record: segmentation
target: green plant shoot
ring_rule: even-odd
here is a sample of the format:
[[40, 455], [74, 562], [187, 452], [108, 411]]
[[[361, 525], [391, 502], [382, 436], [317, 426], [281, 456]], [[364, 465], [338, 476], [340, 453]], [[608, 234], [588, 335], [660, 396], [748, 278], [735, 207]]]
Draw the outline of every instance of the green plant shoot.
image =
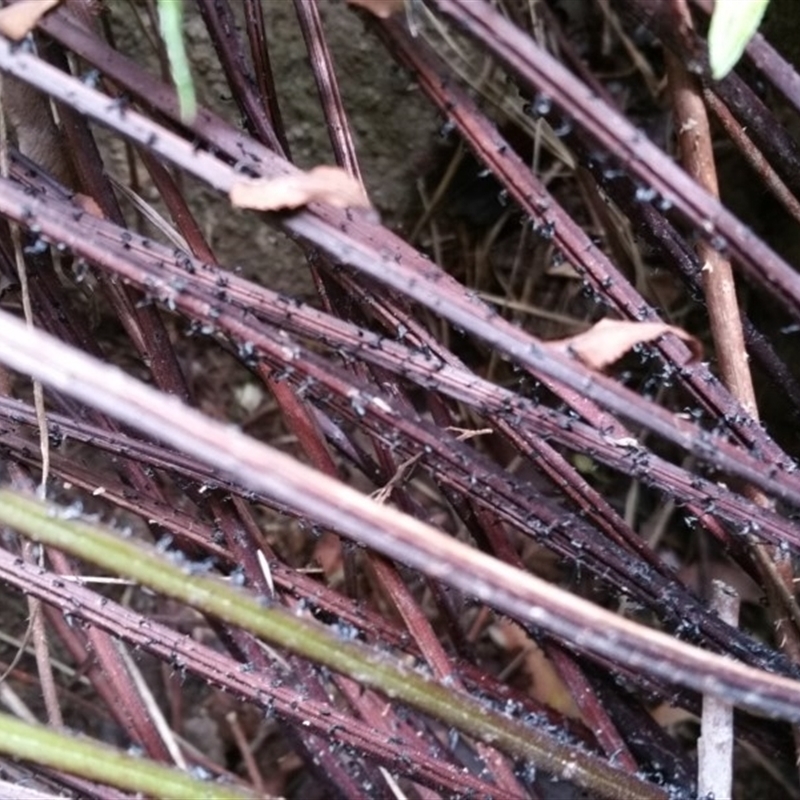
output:
[[712, 16], [708, 38], [709, 50], [709, 58], [712, 76], [716, 81], [727, 75], [739, 60], [751, 38], [756, 33], [765, 12], [769, 0], [716, 0]]
[[182, 28], [183, 0], [158, 0], [158, 11], [160, 31], [166, 50], [170, 66], [171, 76], [178, 95], [181, 115], [184, 122], [191, 122], [196, 112], [196, 96], [184, 40]]

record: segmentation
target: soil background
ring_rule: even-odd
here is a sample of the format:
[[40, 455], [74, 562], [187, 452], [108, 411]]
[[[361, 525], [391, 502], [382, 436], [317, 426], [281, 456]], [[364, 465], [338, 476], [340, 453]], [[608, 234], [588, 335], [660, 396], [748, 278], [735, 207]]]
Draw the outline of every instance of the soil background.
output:
[[[356, 137], [356, 148], [368, 194], [385, 224], [399, 229], [415, 194], [415, 181], [425, 169], [426, 155], [430, 152], [442, 121], [406, 73], [393, 62], [359, 15], [340, 1], [320, 0], [319, 6], [347, 114]], [[188, 197], [209, 241], [223, 265], [240, 266], [247, 276], [280, 291], [313, 300], [313, 288], [301, 252], [281, 234], [250, 213], [233, 210], [227, 201], [205, 185], [183, 178]], [[304, 43], [291, 0], [267, 0], [264, 4], [270, 57], [292, 159], [301, 169], [335, 162]], [[193, 4], [186, 4], [185, 35], [199, 102], [237, 125], [241, 121], [202, 19]], [[152, 44], [156, 34], [145, 3], [109, 2], [109, 17], [118, 48], [159, 75], [159, 63]], [[127, 162], [121, 142], [99, 132], [112, 155], [111, 166], [127, 184]], [[157, 205], [157, 193], [145, 186], [144, 197]]]

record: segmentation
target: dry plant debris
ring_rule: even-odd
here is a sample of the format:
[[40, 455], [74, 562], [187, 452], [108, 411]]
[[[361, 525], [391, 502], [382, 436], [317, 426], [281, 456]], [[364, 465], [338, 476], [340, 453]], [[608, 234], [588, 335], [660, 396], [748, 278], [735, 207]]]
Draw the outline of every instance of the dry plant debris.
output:
[[684, 342], [691, 348], [694, 360], [702, 357], [702, 346], [698, 340], [681, 329], [662, 323], [642, 323], [608, 320], [601, 320], [586, 332], [561, 340], [550, 342], [548, 346], [573, 355], [592, 369], [602, 370], [617, 361], [630, 350], [638, 345], [651, 342], [667, 334], [673, 334]]
[[13, 41], [20, 41], [32, 31], [41, 17], [57, 5], [62, 0], [23, 0], [0, 10], [0, 33]]
[[318, 166], [307, 172], [267, 179], [252, 179], [235, 183], [230, 190], [229, 196], [234, 207], [268, 211], [297, 208], [314, 202], [325, 203], [337, 208], [372, 208], [361, 184], [339, 167]]
[[405, 5], [405, 0], [347, 0], [351, 5], [365, 9], [376, 16], [382, 19], [388, 18], [392, 15], [401, 12]]
[[[793, 569], [800, 546], [799, 389], [793, 339], [800, 328], [800, 279], [792, 263], [799, 243], [792, 215], [800, 189], [800, 149], [788, 130], [800, 107], [796, 75], [765, 39], [756, 36], [735, 72], [715, 82], [705, 59], [708, 4], [681, 0], [599, 2], [446, 0], [420, 2], [197, 0], [185, 4], [187, 50], [198, 82], [198, 113], [183, 118], [150, 4], [110, 4], [87, 25], [84, 3], [38, 4], [23, 28], [0, 35], [4, 125], [0, 135], [0, 408], [3, 629], [0, 729], [1, 781], [49, 796], [433, 797], [552, 798], [563, 788], [617, 800], [687, 798], [697, 793], [800, 797], [796, 766], [800, 715], [800, 612]], [[409, 137], [375, 119], [353, 123], [350, 80], [376, 81], [380, 50], [397, 65], [398, 103], [431, 104], [443, 118], [440, 134], [426, 152], [397, 152], [419, 172], [402, 223], [392, 229], [378, 220], [387, 172], [363, 169], [371, 141]], [[711, 108], [711, 124], [694, 130], [715, 169], [676, 162], [676, 136], [665, 108], [671, 95], [684, 134], [692, 102]], [[307, 64], [319, 100], [317, 121], [284, 115], [300, 63]], [[715, 575], [742, 589], [740, 622], [718, 616], [710, 600]], [[309, 275], [310, 301], [276, 284], [287, 269]], [[256, 244], [267, 225], [287, 240], [279, 262]], [[308, 154], [304, 138], [312, 125], [324, 126], [331, 151]], [[48, 448], [31, 395], [31, 379], [45, 386]], [[230, 256], [244, 239], [261, 270], [242, 271]], [[726, 358], [753, 380], [754, 400], [730, 381]], [[696, 768], [699, 735], [726, 761]], [[364, 57], [352, 76], [337, 70], [337, 59], [356, 51]], [[777, 203], [741, 177], [751, 164]], [[280, 57], [290, 23], [299, 49]], [[31, 4], [19, 0], [0, 14], [30, 14]], [[339, 51], [332, 30], [356, 25]], [[20, 322], [22, 303], [33, 309], [34, 330]], [[18, 288], [18, 260], [26, 262], [27, 284]]]

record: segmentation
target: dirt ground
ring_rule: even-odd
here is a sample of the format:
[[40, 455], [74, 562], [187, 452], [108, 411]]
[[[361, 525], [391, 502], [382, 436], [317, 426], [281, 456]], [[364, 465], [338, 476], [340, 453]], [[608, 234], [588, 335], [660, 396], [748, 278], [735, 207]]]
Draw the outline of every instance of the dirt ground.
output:
[[[358, 157], [370, 198], [386, 224], [399, 228], [415, 195], [415, 185], [442, 121], [411, 80], [386, 54], [383, 47], [358, 14], [341, 2], [323, 0], [319, 4], [345, 107], [355, 133]], [[281, 234], [246, 212], [237, 212], [208, 187], [188, 182], [189, 196], [204, 231], [222, 263], [241, 266], [246, 275], [289, 294], [310, 298], [314, 291], [301, 252]], [[304, 168], [335, 162], [303, 40], [291, 0], [270, 0], [264, 3], [270, 56], [292, 158], [297, 165]], [[185, 34], [200, 102], [235, 123], [239, 114], [203, 23], [194, 6], [187, 4]], [[155, 73], [160, 69], [150, 41], [154, 31], [143, 2], [109, 4], [112, 28], [119, 48], [140, 62], [146, 61]], [[122, 148], [106, 137], [116, 170], [127, 180], [127, 165]], [[154, 191], [144, 195], [151, 203], [157, 198]]]

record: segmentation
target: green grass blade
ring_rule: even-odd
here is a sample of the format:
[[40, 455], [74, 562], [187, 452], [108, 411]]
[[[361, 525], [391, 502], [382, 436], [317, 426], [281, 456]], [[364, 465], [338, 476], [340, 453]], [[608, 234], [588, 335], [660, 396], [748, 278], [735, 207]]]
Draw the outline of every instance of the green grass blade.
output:
[[165, 45], [170, 66], [171, 74], [178, 96], [182, 119], [186, 122], [192, 122], [196, 112], [196, 96], [182, 30], [183, 0], [158, 0], [158, 11], [160, 32]]

